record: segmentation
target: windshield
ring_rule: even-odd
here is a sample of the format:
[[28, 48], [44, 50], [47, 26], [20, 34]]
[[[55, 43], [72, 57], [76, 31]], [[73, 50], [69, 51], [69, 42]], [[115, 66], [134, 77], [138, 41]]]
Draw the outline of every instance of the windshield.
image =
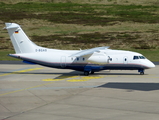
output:
[[145, 59], [145, 57], [143, 56], [139, 56], [140, 59]]
[[134, 60], [143, 59], [147, 59], [143, 56], [134, 56], [133, 59]]

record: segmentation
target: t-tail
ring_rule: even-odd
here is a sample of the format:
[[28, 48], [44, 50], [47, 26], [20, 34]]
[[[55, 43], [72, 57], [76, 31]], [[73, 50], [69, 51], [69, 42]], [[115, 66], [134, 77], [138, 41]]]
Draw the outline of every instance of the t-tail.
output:
[[11, 40], [16, 53], [16, 54], [27, 53], [31, 53], [37, 51], [35, 50], [43, 47], [38, 46], [31, 41], [27, 36], [19, 25], [15, 23], [5, 23], [6, 27], [4, 28], [7, 29]]

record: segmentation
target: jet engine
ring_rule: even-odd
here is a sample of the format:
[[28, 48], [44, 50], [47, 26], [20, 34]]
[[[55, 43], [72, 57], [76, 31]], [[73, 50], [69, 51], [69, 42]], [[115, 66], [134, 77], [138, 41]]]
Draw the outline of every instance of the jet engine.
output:
[[109, 62], [109, 57], [106, 55], [104, 54], [100, 55], [102, 54], [98, 55], [93, 55], [88, 58], [87, 61], [88, 62], [95, 64], [108, 64]]

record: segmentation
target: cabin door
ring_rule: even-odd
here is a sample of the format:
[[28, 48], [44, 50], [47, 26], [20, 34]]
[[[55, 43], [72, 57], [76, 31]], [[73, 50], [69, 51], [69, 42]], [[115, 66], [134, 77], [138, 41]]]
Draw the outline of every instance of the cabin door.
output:
[[126, 64], [128, 63], [128, 59], [126, 55], [123, 59], [123, 63]]
[[61, 66], [62, 68], [66, 67], [66, 58], [67, 57], [63, 56], [61, 58]]

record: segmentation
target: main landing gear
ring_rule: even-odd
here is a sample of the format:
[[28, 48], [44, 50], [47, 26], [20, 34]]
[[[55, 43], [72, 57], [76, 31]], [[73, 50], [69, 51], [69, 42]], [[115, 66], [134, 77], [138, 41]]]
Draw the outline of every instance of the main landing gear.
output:
[[94, 71], [88, 72], [90, 71], [84, 71], [84, 75], [87, 76], [89, 76], [89, 74], [94, 74]]
[[89, 75], [89, 71], [84, 71], [84, 75], [87, 76]]
[[138, 72], [140, 72], [140, 75], [144, 75], [144, 69], [139, 69]]

